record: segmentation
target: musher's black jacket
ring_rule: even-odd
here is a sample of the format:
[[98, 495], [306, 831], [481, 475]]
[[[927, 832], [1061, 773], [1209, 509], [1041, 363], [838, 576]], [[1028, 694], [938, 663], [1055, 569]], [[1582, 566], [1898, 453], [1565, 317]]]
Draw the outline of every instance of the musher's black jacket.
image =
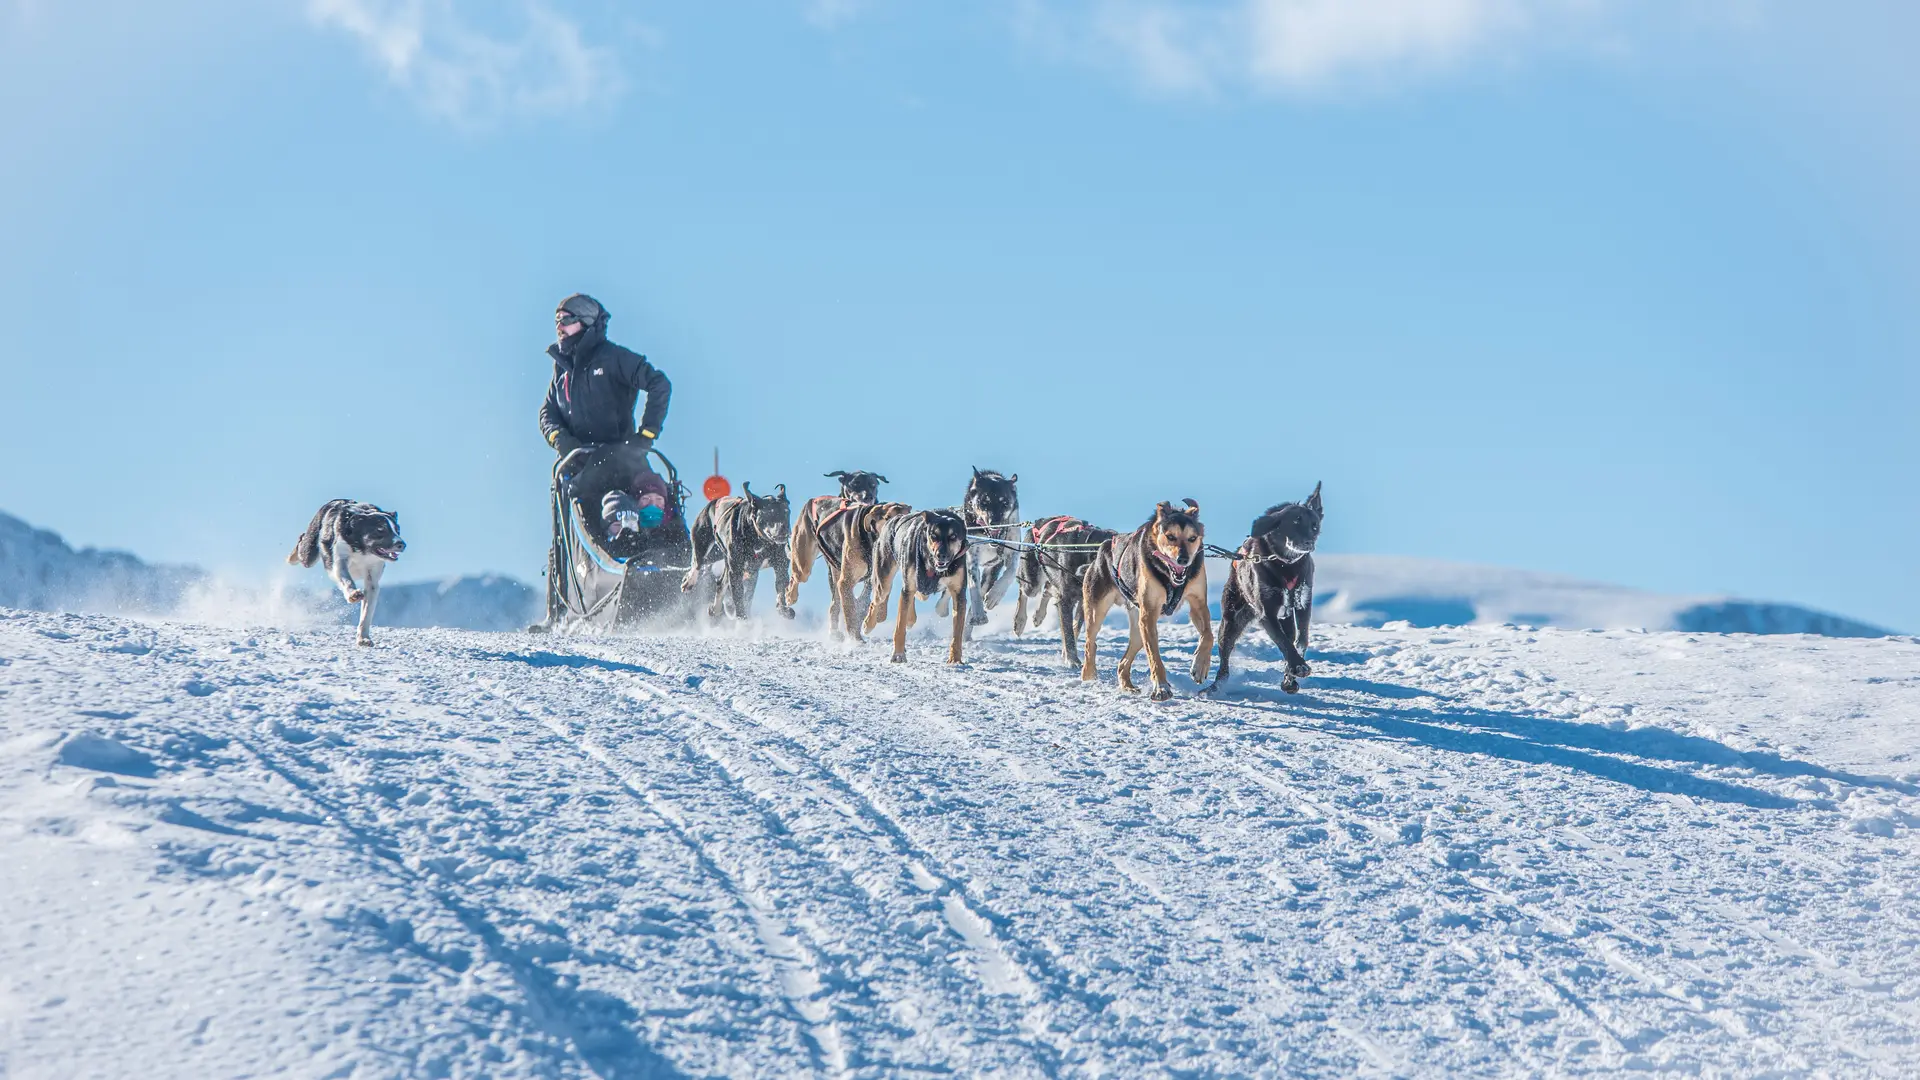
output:
[[538, 418], [544, 439], [563, 454], [581, 444], [622, 443], [635, 435], [634, 409], [640, 393], [646, 392], [646, 406], [637, 426], [638, 432], [657, 437], [669, 408], [671, 381], [641, 355], [603, 339], [576, 349], [572, 357], [562, 354], [557, 344], [547, 347], [556, 368]]

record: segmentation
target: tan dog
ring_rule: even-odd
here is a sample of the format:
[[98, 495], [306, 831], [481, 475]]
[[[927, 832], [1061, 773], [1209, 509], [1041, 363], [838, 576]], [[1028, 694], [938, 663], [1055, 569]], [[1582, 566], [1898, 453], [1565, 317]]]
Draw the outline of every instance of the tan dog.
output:
[[1082, 681], [1094, 681], [1097, 634], [1105, 617], [1116, 602], [1125, 601], [1130, 619], [1129, 643], [1119, 665], [1119, 684], [1124, 691], [1138, 692], [1132, 678], [1132, 666], [1144, 642], [1148, 654], [1152, 685], [1151, 700], [1162, 701], [1173, 697], [1159, 643], [1158, 620], [1172, 614], [1184, 599], [1200, 637], [1192, 669], [1195, 682], [1204, 680], [1210, 667], [1213, 636], [1208, 609], [1202, 526], [1197, 502], [1187, 498], [1183, 510], [1161, 501], [1153, 517], [1133, 532], [1104, 541], [1084, 578], [1083, 593], [1087, 636]]
[[[840, 495], [813, 497], [806, 502], [792, 531], [789, 549], [790, 578], [782, 600], [789, 610], [797, 602], [799, 586], [809, 579], [815, 559], [823, 553], [828, 559], [830, 580], [837, 575], [838, 547], [824, 548], [819, 535], [822, 525], [838, 512], [850, 506], [876, 504], [878, 485], [887, 482], [886, 477], [871, 472], [838, 470], [823, 475], [840, 480]], [[829, 621], [837, 635], [840, 620], [837, 607]]]
[[[809, 579], [814, 562], [822, 554], [819, 534], [822, 523], [831, 515], [850, 505], [849, 500], [841, 496], [824, 495], [808, 499], [804, 504], [791, 534], [789, 549], [790, 576], [782, 600], [789, 609], [797, 602], [799, 586]], [[831, 577], [835, 563], [829, 559], [829, 572]]]
[[864, 640], [860, 627], [863, 618], [876, 603], [884, 604], [884, 599], [868, 590], [866, 602], [855, 607], [855, 587], [869, 583], [877, 538], [888, 521], [913, 514], [912, 507], [905, 503], [888, 502], [875, 505], [853, 505], [837, 511], [824, 522], [820, 533], [821, 549], [827, 556], [832, 576], [833, 600], [830, 618], [836, 637], [844, 624], [844, 632], [858, 641]]

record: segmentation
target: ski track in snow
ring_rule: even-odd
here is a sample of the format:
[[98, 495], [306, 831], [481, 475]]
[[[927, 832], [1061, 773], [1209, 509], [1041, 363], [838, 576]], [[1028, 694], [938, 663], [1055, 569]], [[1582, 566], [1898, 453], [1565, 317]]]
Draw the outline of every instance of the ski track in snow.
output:
[[1920, 733], [1920, 642], [1612, 632], [1325, 627], [1311, 680], [1284, 696], [1276, 650], [1250, 638], [1233, 684], [1217, 701], [1190, 697], [1191, 627], [1164, 631], [1179, 699], [1157, 706], [1112, 686], [1123, 630], [1103, 638], [1099, 685], [1059, 669], [1057, 633], [981, 636], [960, 669], [940, 665], [932, 630], [918, 633], [908, 662], [764, 625], [702, 635], [559, 639], [386, 628], [376, 649], [354, 649], [347, 631], [246, 630], [0, 610], [0, 1076], [851, 1076], [1604, 1075], [1630, 1069], [1717, 1075], [1911, 1075], [1920, 1068]]

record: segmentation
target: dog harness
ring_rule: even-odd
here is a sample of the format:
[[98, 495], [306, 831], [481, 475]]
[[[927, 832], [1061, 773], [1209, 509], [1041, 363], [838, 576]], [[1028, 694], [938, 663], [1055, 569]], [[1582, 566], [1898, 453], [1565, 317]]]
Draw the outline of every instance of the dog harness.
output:
[[[1239, 547], [1236, 552], [1237, 556], [1233, 563], [1236, 573], [1243, 565], [1251, 565], [1260, 561], [1280, 561], [1275, 556], [1260, 556], [1254, 551], [1257, 536], [1249, 536]], [[1289, 594], [1297, 587], [1301, 579], [1300, 565], [1310, 552], [1289, 561], [1283, 562], [1280, 571], [1283, 587]]]

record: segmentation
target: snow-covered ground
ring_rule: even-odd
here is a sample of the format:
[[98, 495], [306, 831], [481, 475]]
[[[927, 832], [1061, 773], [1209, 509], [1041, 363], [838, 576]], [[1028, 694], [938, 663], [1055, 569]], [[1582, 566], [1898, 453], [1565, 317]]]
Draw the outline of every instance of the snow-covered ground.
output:
[[[1914, 1075], [1920, 1057], [1920, 642], [1665, 633], [1327, 627], [1303, 694], [1280, 695], [1276, 651], [1255, 639], [1229, 697], [1154, 705], [1114, 690], [1112, 640], [1096, 687], [1058, 670], [1056, 637], [986, 637], [956, 670], [922, 637], [905, 667], [779, 627], [735, 635], [592, 639], [384, 629], [374, 650], [352, 648], [346, 628], [286, 632], [0, 610], [0, 1074], [10, 1077], [283, 1075], [312, 1076], [1123, 1075], [1577, 1075], [1650, 1068], [1716, 1075]], [[1191, 655], [1191, 629], [1167, 630], [1175, 658]]]

